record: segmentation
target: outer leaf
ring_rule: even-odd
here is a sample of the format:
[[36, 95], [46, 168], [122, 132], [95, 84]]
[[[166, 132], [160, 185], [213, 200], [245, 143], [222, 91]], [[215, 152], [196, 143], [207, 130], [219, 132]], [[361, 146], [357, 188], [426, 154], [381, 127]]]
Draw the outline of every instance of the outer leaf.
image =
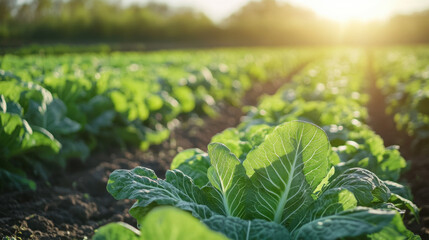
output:
[[135, 240], [139, 239], [148, 240], [157, 240], [162, 239], [179, 240], [183, 239], [196, 240], [204, 239], [225, 240], [228, 238], [219, 233], [212, 231], [203, 224], [186, 212], [170, 207], [160, 207], [150, 212], [143, 221], [141, 227], [141, 233], [140, 231], [125, 223], [110, 223], [98, 229], [92, 239], [95, 240], [119, 240], [126, 239]]
[[391, 192], [401, 196], [407, 199], [412, 200], [412, 195], [409, 186], [405, 186], [400, 184], [396, 182], [388, 181], [384, 181], [385, 185], [388, 187]]
[[157, 240], [162, 239], [179, 240], [183, 239], [192, 240], [208, 239], [219, 240], [228, 240], [225, 236], [219, 233], [212, 231], [199, 221], [187, 213], [171, 207], [162, 207], [151, 211], [143, 221], [141, 227], [141, 235], [143, 240]]
[[209, 168], [208, 177], [211, 183], [217, 190], [218, 194], [212, 196], [218, 197], [222, 203], [225, 216], [230, 216], [241, 217], [245, 216], [245, 210], [246, 206], [245, 203], [248, 180], [244, 167], [234, 154], [224, 145], [219, 143], [213, 143], [208, 146], [208, 151], [212, 166]]
[[327, 137], [323, 130], [312, 124], [298, 121], [294, 121], [279, 126], [254, 150], [249, 153], [243, 164], [249, 177], [254, 186], [255, 190], [254, 197], [251, 210], [257, 218], [261, 218], [283, 224], [287, 224], [295, 216], [306, 207], [313, 203], [312, 193], [327, 174], [330, 167], [328, 157], [330, 145]]
[[329, 189], [336, 188], [343, 188], [348, 190], [354, 194], [360, 206], [368, 206], [372, 203], [377, 202], [385, 202], [389, 199], [390, 195], [390, 191], [386, 185], [376, 175], [369, 171], [365, 169], [359, 168], [352, 168], [347, 170], [343, 173], [333, 179], [329, 185], [324, 189], [325, 191]]
[[305, 215], [298, 220], [297, 220], [293, 227], [293, 231], [304, 224], [315, 220], [321, 218], [337, 214], [343, 211], [355, 208], [357, 205], [357, 201], [354, 195], [349, 191], [345, 189], [338, 188], [334, 189], [331, 189], [323, 193], [308, 209]]
[[396, 207], [400, 209], [408, 209], [413, 216], [414, 216], [417, 221], [419, 221], [419, 210], [417, 206], [411, 201], [399, 195], [392, 193], [390, 197], [389, 202], [394, 204], [395, 206]]
[[121, 222], [117, 222], [115, 223], [110, 223], [101, 227], [97, 229], [93, 237], [92, 236], [92, 240], [122, 240], [120, 239], [136, 240], [141, 239], [140, 235], [140, 231], [139, 231], [133, 227], [126, 223]]
[[166, 176], [166, 180], [158, 179], [152, 170], [142, 167], [138, 167], [132, 170], [116, 170], [111, 174], [108, 182], [107, 189], [111, 195], [117, 199], [136, 199], [138, 200], [130, 210], [130, 214], [139, 221], [154, 207], [158, 205], [167, 205], [176, 206], [182, 209], [190, 212], [196, 217], [200, 219], [208, 218], [214, 214], [208, 207], [204, 205], [204, 196], [202, 191], [192, 183], [191, 179], [178, 170], [167, 171]]
[[412, 240], [421, 240], [420, 236], [415, 235], [404, 226], [402, 219], [399, 213], [397, 213], [389, 224], [389, 225], [385, 227], [379, 232], [372, 234], [371, 233], [368, 237], [369, 239], [378, 240], [383, 240], [387, 239], [392, 240], [401, 240], [405, 239]]
[[244, 239], [249, 240], [263, 240], [286, 239], [290, 239], [290, 235], [288, 230], [284, 226], [271, 222], [259, 219], [249, 220], [244, 220], [239, 218], [233, 217], [227, 217], [220, 215], [216, 215], [212, 217], [203, 221], [208, 227], [215, 231], [225, 234], [228, 238], [238, 240]]
[[342, 212], [338, 214], [317, 219], [304, 225], [293, 233], [294, 239], [303, 239], [320, 240], [324, 239], [328, 240], [333, 239], [338, 239], [344, 237], [355, 237], [380, 231], [386, 226], [390, 224], [396, 213], [395, 211], [383, 210], [377, 210], [359, 207], [354, 209]]

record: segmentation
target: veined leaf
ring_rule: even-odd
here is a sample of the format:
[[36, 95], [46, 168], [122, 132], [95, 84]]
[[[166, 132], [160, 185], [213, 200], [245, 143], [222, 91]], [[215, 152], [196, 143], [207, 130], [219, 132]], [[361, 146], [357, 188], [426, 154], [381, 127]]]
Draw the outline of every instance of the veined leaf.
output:
[[351, 192], [346, 189], [337, 188], [335, 189], [331, 189], [325, 192], [315, 201], [307, 208], [307, 210], [302, 217], [298, 218], [290, 225], [290, 229], [293, 231], [300, 228], [303, 225], [321, 218], [337, 214], [343, 211], [355, 208], [357, 205], [357, 201], [355, 197]]
[[130, 214], [139, 221], [154, 207], [161, 205], [169, 205], [177, 207], [190, 212], [196, 217], [200, 219], [204, 219], [212, 216], [214, 212], [208, 208], [205, 204], [203, 192], [196, 186], [193, 183], [191, 179], [179, 170], [167, 171], [165, 180], [159, 179], [152, 170], [142, 167], [138, 167], [132, 170], [115, 170], [110, 176], [107, 187], [110, 194], [117, 199], [134, 199], [138, 200], [130, 210]]
[[329, 189], [336, 188], [341, 188], [346, 189], [353, 193], [358, 201], [359, 206], [368, 206], [372, 203], [377, 202], [386, 202], [389, 198], [391, 193], [388, 187], [373, 173], [365, 169], [359, 168], [352, 168], [345, 171], [345, 172], [334, 178], [324, 190], [325, 191]]
[[[389, 189], [376, 175], [367, 170], [358, 168], [349, 169], [337, 175], [330, 159], [330, 147], [327, 137], [321, 129], [311, 124], [303, 122], [289, 122], [277, 127], [253, 150], [247, 154], [247, 158], [241, 163], [226, 145], [214, 142], [208, 146], [210, 162], [207, 172], [208, 183], [201, 189], [194, 184], [192, 179], [178, 169], [194, 156], [202, 153], [195, 150], [183, 153], [174, 163], [175, 170], [167, 172], [166, 180], [159, 180], [153, 171], [143, 168], [137, 168], [131, 171], [117, 170], [110, 177], [108, 189], [116, 198], [138, 199], [138, 201], [129, 212], [140, 221], [151, 209], [159, 205], [171, 205], [190, 212], [214, 230], [219, 231], [233, 239], [336, 239], [345, 237], [376, 236], [386, 236], [391, 232], [396, 236], [408, 236], [408, 232], [401, 230], [400, 223], [391, 223], [397, 213], [395, 206], [387, 201], [392, 196]], [[380, 210], [356, 206], [378, 206]]]
[[306, 213], [306, 216], [301, 218], [298, 223], [294, 228], [295, 229], [300, 225], [304, 223], [310, 222], [323, 217], [334, 215], [340, 212], [351, 209], [355, 208], [357, 205], [357, 201], [355, 197], [351, 192], [346, 189], [337, 188], [335, 189], [331, 189], [323, 193], [308, 209]]
[[210, 182], [216, 189], [218, 194], [211, 195], [218, 198], [220, 202], [222, 202], [224, 213], [227, 216], [244, 217], [246, 205], [244, 202], [246, 198], [246, 194], [248, 179], [244, 167], [234, 154], [224, 145], [219, 143], [213, 143], [208, 146], [209, 157], [212, 165], [209, 169], [207, 174]]
[[235, 217], [227, 217], [220, 215], [216, 215], [212, 217], [203, 221], [208, 227], [215, 231], [220, 232], [227, 236], [228, 238], [236, 240], [263, 240], [286, 239], [290, 239], [290, 235], [288, 230], [283, 226], [274, 222], [270, 222], [260, 219], [249, 220], [245, 220]]
[[328, 139], [323, 130], [312, 124], [297, 121], [293, 121], [279, 126], [255, 149], [249, 153], [243, 164], [249, 177], [253, 185], [254, 194], [252, 194], [253, 200], [251, 204], [251, 210], [256, 217], [276, 222], [282, 224], [286, 224], [292, 220], [298, 213], [313, 202], [312, 193], [327, 174], [329, 170], [329, 162], [328, 157], [330, 146]]
[[353, 209], [341, 212], [337, 214], [316, 219], [304, 225], [292, 233], [295, 240], [296, 239], [323, 240], [338, 239], [344, 237], [355, 237], [367, 234], [375, 233], [380, 231], [392, 221], [396, 213], [395, 211], [385, 210], [376, 210], [368, 208], [359, 207]]
[[327, 175], [322, 180], [316, 188], [313, 193], [315, 196], [320, 195], [320, 192], [321, 194], [323, 188], [328, 185], [331, 178], [335, 173], [335, 168], [336, 167], [332, 166]]

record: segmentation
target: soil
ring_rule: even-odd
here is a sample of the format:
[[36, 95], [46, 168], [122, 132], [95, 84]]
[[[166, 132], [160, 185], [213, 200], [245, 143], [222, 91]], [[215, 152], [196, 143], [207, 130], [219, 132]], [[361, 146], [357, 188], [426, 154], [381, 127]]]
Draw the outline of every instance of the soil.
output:
[[[7, 236], [25, 239], [82, 239], [91, 237], [95, 229], [110, 222], [123, 221], [136, 226], [136, 221], [129, 215], [128, 210], [133, 202], [129, 200], [116, 201], [106, 190], [107, 181], [111, 172], [116, 169], [131, 169], [137, 166], [143, 166], [153, 169], [159, 177], [163, 178], [174, 156], [183, 149], [192, 148], [199, 148], [206, 151], [212, 136], [229, 127], [234, 127], [238, 125], [243, 115], [241, 107], [225, 104], [220, 104], [220, 110], [218, 116], [214, 118], [205, 117], [198, 120], [192, 118], [182, 123], [171, 134], [169, 140], [144, 152], [136, 149], [126, 151], [116, 150], [111, 150], [94, 154], [85, 162], [74, 160], [70, 161], [65, 171], [60, 171], [52, 177], [49, 183], [38, 182], [38, 187], [36, 191], [25, 191], [4, 193], [0, 195], [0, 240]], [[290, 78], [305, 65], [301, 65], [286, 78], [254, 85], [246, 94], [242, 101], [242, 105], [256, 105], [259, 97], [264, 94], [274, 94], [281, 85], [290, 80]]]
[[368, 59], [368, 70], [367, 74], [368, 86], [368, 92], [370, 96], [370, 100], [367, 105], [369, 116], [369, 124], [374, 131], [383, 138], [385, 146], [398, 145], [402, 156], [407, 160], [410, 167], [403, 175], [401, 181], [410, 186], [414, 198], [413, 201], [420, 209], [420, 224], [410, 217], [406, 218], [407, 227], [415, 233], [419, 235], [424, 239], [429, 239], [429, 186], [428, 182], [429, 170], [429, 161], [428, 157], [415, 152], [411, 146], [412, 141], [412, 137], [408, 136], [406, 132], [397, 130], [393, 116], [385, 112], [387, 104], [381, 90], [376, 85], [376, 76], [373, 71], [372, 62], [372, 56], [369, 52]]

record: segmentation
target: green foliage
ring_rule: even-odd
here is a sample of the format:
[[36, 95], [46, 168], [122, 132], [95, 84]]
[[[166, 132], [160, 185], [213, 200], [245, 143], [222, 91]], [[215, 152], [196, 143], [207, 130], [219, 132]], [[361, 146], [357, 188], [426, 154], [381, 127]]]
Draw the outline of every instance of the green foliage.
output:
[[405, 130], [413, 139], [412, 146], [416, 152], [424, 152], [427, 148], [429, 141], [429, 82], [429, 76], [427, 66], [429, 59], [429, 51], [425, 48], [396, 48], [398, 49], [380, 50], [376, 51], [374, 55], [375, 68], [378, 79], [377, 84], [386, 96], [388, 106], [387, 113], [394, 115], [394, 119], [399, 130]]
[[[57, 107], [63, 103], [58, 99], [54, 99], [48, 91], [37, 85], [29, 84], [14, 80], [4, 82], [0, 82], [0, 92], [5, 93], [0, 96], [0, 103], [1, 107], [0, 116], [1, 129], [0, 134], [0, 156], [1, 160], [0, 165], [0, 191], [10, 190], [15, 188], [20, 189], [35, 189], [35, 183], [26, 178], [25, 168], [29, 166], [34, 168], [33, 172], [43, 177], [47, 174], [44, 168], [41, 168], [39, 162], [30, 160], [29, 156], [50, 162], [54, 160], [47, 157], [59, 154], [56, 160], [59, 165], [64, 164], [60, 150], [62, 146], [56, 138], [69, 134], [78, 130], [74, 122], [66, 118], [64, 112], [55, 112]], [[57, 127], [63, 121], [67, 121], [68, 125], [63, 129]]]
[[195, 185], [193, 179], [179, 170], [181, 163], [200, 172], [199, 164], [206, 165], [206, 161], [196, 161], [190, 165], [185, 159], [190, 159], [193, 152], [197, 157], [202, 153], [191, 149], [175, 162], [176, 169], [167, 171], [166, 180], [158, 179], [152, 170], [140, 167], [130, 170], [115, 170], [110, 176], [107, 189], [116, 199], [137, 199], [129, 213], [141, 222], [155, 206], [170, 205], [187, 211], [213, 229], [220, 232], [233, 239], [256, 239], [262, 235], [267, 239], [286, 238], [301, 239], [308, 238], [327, 239], [362, 236], [379, 233], [383, 234], [386, 228], [405, 229], [404, 231], [389, 231], [390, 236], [397, 237], [404, 236], [409, 233], [404, 227], [402, 222], [395, 220], [399, 212], [392, 210], [389, 200], [392, 195], [388, 187], [375, 175], [366, 169], [352, 168], [340, 174], [331, 174], [332, 164], [328, 157], [330, 153], [330, 144], [323, 130], [309, 123], [295, 121], [279, 125], [257, 146], [247, 154], [246, 158], [242, 163], [224, 144], [212, 143], [209, 147], [210, 166], [206, 173], [209, 182], [202, 187]]
[[310, 124], [304, 124], [300, 122], [292, 122], [278, 126], [275, 130], [266, 137], [265, 141], [248, 154], [243, 164], [255, 190], [254, 199], [250, 205], [252, 214], [258, 218], [264, 219], [287, 225], [300, 213], [299, 209], [304, 209], [313, 201], [311, 194], [327, 174], [330, 168], [328, 158], [329, 143], [327, 138], [323, 131]]
[[[172, 170], [166, 172], [166, 180], [158, 179], [150, 169], [138, 168], [131, 170], [117, 170], [111, 174], [107, 189], [117, 199], [137, 199], [130, 212], [137, 219], [144, 218], [151, 209], [160, 205], [171, 205], [189, 212], [212, 229], [222, 233], [231, 239], [389, 239], [420, 239], [404, 226], [401, 217], [407, 210], [418, 219], [418, 208], [411, 200], [409, 188], [396, 182], [407, 164], [395, 146], [385, 148], [382, 139], [366, 126], [367, 114], [363, 107], [368, 97], [358, 93], [362, 90], [365, 64], [357, 51], [344, 51], [310, 65], [301, 73], [297, 74], [291, 83], [285, 85], [273, 96], [264, 97], [258, 107], [251, 108], [246, 117], [238, 127], [228, 129], [214, 136], [208, 148], [208, 154], [196, 149], [190, 149], [179, 153], [172, 163]], [[322, 126], [321, 129], [308, 121]]]
[[[228, 146], [232, 152], [244, 160], [247, 152], [260, 146], [261, 142], [268, 140], [264, 137], [283, 122], [297, 119], [311, 122], [323, 126], [332, 147], [328, 155], [331, 164], [334, 164], [335, 171], [332, 175], [337, 179], [341, 179], [344, 173], [348, 173], [348, 177], [363, 178], [373, 178], [364, 172], [351, 174], [350, 169], [357, 168], [366, 168], [383, 180], [388, 180], [389, 186], [395, 194], [377, 196], [381, 199], [376, 201], [371, 198], [372, 194], [387, 192], [386, 187], [378, 182], [375, 186], [383, 187], [382, 191], [378, 187], [368, 196], [356, 196], [360, 203], [368, 204], [372, 202], [378, 205], [382, 202], [388, 202], [385, 207], [395, 209], [401, 213], [408, 211], [418, 219], [418, 211], [415, 205], [410, 201], [411, 197], [408, 188], [394, 182], [399, 180], [400, 175], [407, 167], [396, 146], [385, 148], [382, 139], [363, 123], [367, 120], [366, 110], [362, 106], [366, 101], [366, 96], [357, 93], [363, 86], [362, 79], [364, 79], [361, 68], [365, 65], [358, 56], [360, 52], [348, 52], [348, 56], [342, 53], [310, 65], [303, 72], [296, 75], [291, 83], [285, 85], [274, 95], [264, 97], [257, 108], [251, 108], [245, 119], [237, 128], [229, 129], [215, 136], [212, 140], [220, 142]], [[325, 86], [335, 86], [335, 92], [325, 91]], [[341, 60], [341, 65], [337, 68], [329, 68], [327, 64], [337, 66]], [[345, 189], [360, 188], [357, 183]], [[371, 189], [362, 189], [363, 192], [371, 192]], [[348, 94], [353, 98], [345, 99]], [[397, 192], [400, 198], [395, 197]], [[322, 186], [318, 186], [319, 191]]]
[[[45, 1], [30, 1], [22, 3], [14, 3], [8, 8], [2, 8], [3, 16], [7, 19], [0, 19], [2, 26], [0, 30], [0, 39], [7, 40], [29, 39], [33, 40], [62, 40], [82, 42], [101, 41], [113, 42], [126, 41], [142, 42], [142, 40], [153, 41], [192, 40], [200, 40], [209, 39], [208, 34], [217, 29], [208, 17], [189, 8], [183, 8], [178, 10], [169, 8], [166, 4], [151, 3], [144, 5], [134, 4], [127, 6], [123, 6], [119, 3], [102, 0], [90, 0], [83, 2], [78, 0], [62, 1], [43, 0]], [[62, 46], [57, 48], [41, 47], [47, 53], [59, 53], [71, 50], [80, 52], [89, 50], [82, 47], [68, 47]], [[21, 53], [35, 53], [37, 45], [17, 51]], [[96, 45], [88, 49], [94, 51], [108, 51], [104, 45], [98, 46]]]
[[[254, 81], [265, 81], [286, 75], [311, 54], [301, 51], [254, 49], [250, 52], [245, 49], [234, 50], [198, 51], [178, 51], [147, 53], [82, 54], [76, 55], [48, 56], [42, 59], [36, 55], [22, 56], [7, 55], [0, 58], [0, 80], [0, 104], [2, 127], [6, 129], [0, 132], [2, 147], [0, 168], [2, 172], [0, 190], [16, 187], [23, 183], [28, 186], [25, 173], [31, 172], [47, 178], [51, 169], [65, 166], [68, 159], [72, 158], [85, 160], [91, 151], [102, 150], [111, 146], [124, 148], [134, 146], [145, 150], [152, 145], [160, 144], [168, 138], [171, 130], [181, 123], [177, 120], [207, 115], [212, 116], [216, 114], [217, 107], [223, 102], [239, 105], [241, 97]], [[253, 77], [254, 71], [264, 72], [264, 77]], [[208, 179], [204, 174], [201, 184]]]
[[[364, 68], [366, 65], [361, 51], [348, 49], [334, 53], [330, 56], [308, 65], [302, 72], [295, 75], [291, 83], [284, 85], [275, 95], [263, 97], [257, 108], [250, 108], [246, 118], [237, 129], [227, 131], [235, 131], [240, 140], [239, 146], [245, 146], [243, 142], [248, 143], [252, 142], [244, 135], [256, 126], [275, 126], [283, 122], [294, 120], [301, 120], [311, 122], [322, 127], [327, 134], [335, 155], [331, 155], [333, 161], [340, 161], [336, 165], [337, 174], [352, 167], [359, 167], [367, 169], [375, 173], [379, 177], [384, 180], [398, 181], [401, 173], [406, 167], [406, 162], [401, 156], [396, 146], [385, 148], [382, 138], [376, 134], [365, 124], [368, 114], [363, 106], [369, 97], [362, 93], [365, 86]], [[232, 146], [231, 141], [239, 142], [230, 138], [228, 142], [221, 140], [222, 143]], [[243, 148], [250, 148], [255, 145], [251, 144]]]
[[[385, 210], [376, 210], [364, 208], [355, 208], [355, 209], [344, 211], [334, 215], [321, 218], [308, 223], [302, 226], [299, 230], [295, 232], [294, 238], [297, 239], [336, 239], [344, 237], [357, 237], [366, 234], [377, 234], [390, 224], [395, 216], [396, 213]], [[395, 233], [388, 235], [390, 239], [392, 237], [400, 237], [398, 238], [406, 237]], [[403, 225], [401, 222], [397, 224]]]

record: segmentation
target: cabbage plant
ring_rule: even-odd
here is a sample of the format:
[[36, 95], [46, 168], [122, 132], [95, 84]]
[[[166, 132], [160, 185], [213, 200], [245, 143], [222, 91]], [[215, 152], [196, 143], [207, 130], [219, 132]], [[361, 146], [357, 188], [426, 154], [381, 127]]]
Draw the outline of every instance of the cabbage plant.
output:
[[[312, 124], [299, 121], [294, 121], [279, 125], [266, 136], [259, 145], [248, 152], [245, 159], [240, 161], [227, 146], [219, 143], [211, 143], [208, 148], [208, 156], [198, 152], [195, 156], [174, 163], [176, 169], [167, 171], [165, 179], [159, 179], [152, 170], [140, 166], [132, 170], [115, 170], [110, 177], [107, 189], [116, 199], [136, 199], [136, 202], [130, 210], [130, 214], [144, 227], [145, 216], [155, 207], [165, 205], [174, 206], [190, 213], [213, 230], [222, 233], [230, 239], [335, 239], [347, 237], [364, 237], [376, 239], [414, 237], [403, 225], [401, 217], [393, 204], [389, 202], [391, 192], [384, 182], [368, 170], [357, 168], [351, 168], [339, 174], [334, 174], [335, 169], [330, 159], [331, 151], [329, 140], [322, 129]], [[193, 167], [199, 173], [190, 176], [180, 170], [183, 164], [189, 173]], [[201, 174], [206, 174], [206, 178], [201, 178]], [[198, 185], [193, 182], [198, 179]]]

